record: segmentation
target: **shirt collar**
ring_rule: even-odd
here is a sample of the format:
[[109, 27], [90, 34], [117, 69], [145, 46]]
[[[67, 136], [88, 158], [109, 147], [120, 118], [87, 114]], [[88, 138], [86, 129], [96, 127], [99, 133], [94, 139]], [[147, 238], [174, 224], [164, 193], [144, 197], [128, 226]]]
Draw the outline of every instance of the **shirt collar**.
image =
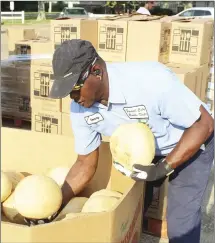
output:
[[120, 75], [117, 75], [117, 68], [113, 65], [115, 64], [109, 64], [107, 63], [106, 65], [108, 74], [109, 82], [109, 93], [108, 108], [110, 104], [125, 104], [126, 102], [126, 100], [123, 94], [122, 89], [123, 87], [121, 83], [121, 79]]

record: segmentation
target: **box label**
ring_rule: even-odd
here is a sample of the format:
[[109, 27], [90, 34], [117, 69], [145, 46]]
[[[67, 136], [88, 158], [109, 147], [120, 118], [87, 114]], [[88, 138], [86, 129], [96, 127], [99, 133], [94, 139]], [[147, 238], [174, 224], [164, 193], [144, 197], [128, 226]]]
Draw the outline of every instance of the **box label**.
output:
[[124, 28], [120, 27], [115, 26], [117, 25], [114, 25], [110, 26], [100, 26], [99, 33], [99, 49], [102, 50], [110, 50], [119, 51], [119, 52], [123, 50], [123, 40]]
[[54, 134], [58, 134], [60, 133], [59, 124], [58, 118], [52, 117], [48, 116], [50, 115], [45, 115], [35, 114], [34, 121], [32, 121], [36, 124], [34, 124], [35, 128], [34, 130], [37, 132], [47, 133]]
[[33, 86], [34, 92], [34, 96], [39, 96], [45, 98], [49, 97], [50, 90], [53, 84], [54, 80], [53, 74], [51, 72], [47, 71], [35, 71], [34, 74], [33, 79], [34, 88]]
[[172, 53], [183, 54], [193, 55], [194, 56], [198, 54], [198, 50], [199, 34], [199, 30], [195, 30], [188, 28], [182, 28], [178, 27], [178, 28], [173, 29], [173, 34], [172, 39], [173, 37], [172, 48]]

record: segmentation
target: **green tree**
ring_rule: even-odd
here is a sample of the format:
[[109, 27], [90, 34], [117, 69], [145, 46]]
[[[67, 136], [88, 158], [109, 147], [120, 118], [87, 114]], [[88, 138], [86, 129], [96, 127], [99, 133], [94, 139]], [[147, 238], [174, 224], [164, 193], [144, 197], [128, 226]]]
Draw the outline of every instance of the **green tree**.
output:
[[142, 2], [143, 1], [107, 1], [105, 5], [107, 7], [112, 10], [110, 11], [117, 14], [122, 13], [126, 13], [124, 12], [130, 13], [134, 11], [139, 7]]

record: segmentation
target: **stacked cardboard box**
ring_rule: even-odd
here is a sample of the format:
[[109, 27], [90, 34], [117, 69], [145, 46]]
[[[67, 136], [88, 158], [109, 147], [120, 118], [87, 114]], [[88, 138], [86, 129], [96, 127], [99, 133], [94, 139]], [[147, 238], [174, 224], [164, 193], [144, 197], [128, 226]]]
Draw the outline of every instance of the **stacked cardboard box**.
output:
[[35, 29], [31, 28], [26, 28], [11, 26], [9, 27], [7, 27], [8, 41], [8, 47], [9, 55], [14, 55], [16, 52], [16, 44], [18, 41], [25, 40], [30, 40], [35, 39], [37, 38], [36, 34]]
[[[2, 83], [2, 90], [1, 88], [2, 96], [2, 113], [3, 117], [7, 117], [31, 121], [30, 89], [31, 77], [31, 65], [42, 58], [42, 55], [46, 54], [50, 54], [50, 44], [48, 40], [44, 39], [32, 39], [30, 40], [21, 40], [12, 43], [14, 47], [13, 54], [17, 56], [15, 56], [6, 60], [1, 63]], [[21, 33], [29, 34], [30, 32], [30, 36], [29, 38], [34, 36], [31, 30], [26, 30], [20, 29]], [[8, 32], [11, 34], [10, 38], [13, 38], [12, 32]], [[18, 35], [19, 37], [23, 37], [23, 35]], [[38, 57], [34, 60], [34, 56]], [[20, 33], [20, 32], [15, 31], [15, 33]], [[30, 55], [30, 58], [26, 57]], [[25, 35], [25, 39], [27, 38]]]
[[3, 54], [1, 65], [1, 92], [2, 114], [4, 116], [23, 119], [30, 120], [30, 66], [18, 61], [8, 60], [9, 55], [16, 55], [16, 42], [22, 40], [28, 41], [37, 37], [34, 29], [11, 27], [6, 27], [3, 33], [4, 45], [2, 48], [5, 52]]
[[53, 52], [60, 44], [67, 40], [76, 39], [82, 39], [90, 41], [97, 50], [97, 38], [98, 26], [97, 28], [98, 23], [96, 19], [83, 19], [79, 18], [81, 19], [74, 19], [52, 20], [51, 23], [51, 30], [52, 50]]
[[30, 120], [30, 113], [31, 115], [30, 108], [30, 67], [17, 62], [13, 63], [3, 62], [1, 64], [1, 96], [2, 116], [7, 117], [20, 118], [24, 120]]
[[130, 17], [120, 16], [98, 20], [98, 53], [104, 60], [109, 62], [120, 61], [144, 61], [146, 60], [159, 61], [163, 63], [167, 63], [169, 50], [171, 24], [169, 23], [160, 21], [161, 17], [155, 16], [134, 15]]
[[[71, 126], [70, 115], [70, 106], [71, 100], [69, 96], [62, 99], [56, 100], [49, 98], [49, 93], [51, 89], [53, 82], [53, 78], [52, 61], [50, 58], [46, 63], [42, 62], [35, 62], [31, 66], [31, 96], [32, 118], [32, 130], [38, 132], [56, 134], [60, 134], [68, 136], [73, 136]], [[63, 20], [51, 20], [51, 39], [49, 51], [53, 54], [56, 48], [63, 42], [67, 40], [74, 39], [84, 39], [90, 41], [97, 50], [98, 43], [97, 35], [98, 29], [98, 21], [95, 19], [65, 19]], [[40, 47], [44, 49], [43, 53], [48, 48]]]
[[[169, 58], [170, 63], [174, 63], [182, 65], [183, 67], [188, 65], [192, 68], [196, 68], [197, 72], [201, 72], [198, 75], [197, 86], [195, 87], [191, 84], [190, 86], [186, 84], [204, 103], [206, 100], [206, 92], [208, 84], [210, 58], [212, 49], [213, 32], [214, 22], [210, 19], [191, 19], [189, 20], [179, 19], [172, 21], [171, 40]], [[203, 73], [203, 77], [200, 82], [199, 80], [200, 75], [201, 77], [201, 73]]]

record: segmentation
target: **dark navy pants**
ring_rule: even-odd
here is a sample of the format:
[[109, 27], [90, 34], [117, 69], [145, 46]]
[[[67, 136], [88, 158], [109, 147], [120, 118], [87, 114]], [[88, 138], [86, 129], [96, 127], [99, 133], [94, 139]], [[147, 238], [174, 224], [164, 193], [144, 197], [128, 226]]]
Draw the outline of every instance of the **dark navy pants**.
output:
[[[205, 144], [206, 147], [204, 151], [200, 150], [189, 160], [185, 163], [177, 168], [169, 177], [168, 196], [167, 217], [168, 235], [169, 243], [200, 243], [201, 219], [201, 207], [203, 200], [204, 193], [206, 189], [212, 166], [214, 157], [214, 139], [212, 134]], [[163, 179], [155, 182], [147, 182], [146, 189], [145, 205], [144, 210], [146, 212], [152, 201], [153, 193], [153, 188], [155, 194], [157, 189], [161, 186], [164, 181]]]

